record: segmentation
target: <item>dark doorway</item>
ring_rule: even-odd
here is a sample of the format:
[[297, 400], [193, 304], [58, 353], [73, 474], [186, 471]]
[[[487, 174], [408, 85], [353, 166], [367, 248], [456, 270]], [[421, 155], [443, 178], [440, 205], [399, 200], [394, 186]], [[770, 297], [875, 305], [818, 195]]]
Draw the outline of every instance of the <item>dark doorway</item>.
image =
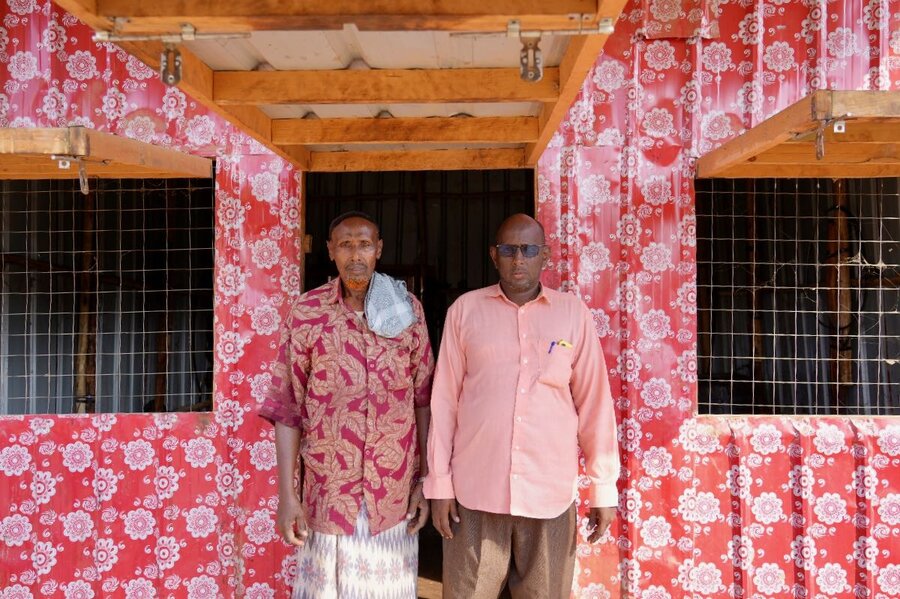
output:
[[[313, 289], [337, 274], [329, 259], [325, 243], [330, 221], [341, 212], [360, 209], [374, 217], [381, 227], [384, 249], [378, 270], [404, 280], [423, 303], [435, 354], [438, 349], [446, 311], [453, 301], [465, 292], [496, 283], [498, 277], [487, 253], [496, 229], [506, 216], [519, 212], [534, 215], [533, 170], [502, 170], [498, 171], [448, 171], [309, 174], [307, 182], [306, 232], [312, 236], [312, 251], [307, 257], [304, 289]], [[429, 581], [441, 581], [441, 538], [429, 523], [420, 535], [420, 577]]]
[[330, 221], [340, 213], [351, 210], [361, 210], [373, 216], [381, 227], [384, 251], [377, 270], [403, 280], [423, 303], [433, 346], [437, 350], [446, 310], [454, 300], [465, 292], [496, 283], [498, 277], [487, 253], [496, 229], [506, 216], [519, 212], [534, 215], [533, 170], [499, 170], [495, 171], [444, 171], [353, 173], [313, 173], [308, 175], [306, 232], [312, 236], [312, 252], [307, 255], [304, 288], [311, 289], [328, 281], [336, 272], [328, 257], [325, 242]]

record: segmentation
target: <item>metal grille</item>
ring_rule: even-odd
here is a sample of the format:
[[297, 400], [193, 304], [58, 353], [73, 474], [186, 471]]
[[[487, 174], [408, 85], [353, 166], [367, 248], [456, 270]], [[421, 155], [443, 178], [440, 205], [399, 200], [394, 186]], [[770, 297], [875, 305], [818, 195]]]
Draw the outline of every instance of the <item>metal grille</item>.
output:
[[209, 409], [211, 405], [212, 355], [213, 184], [212, 180], [92, 180], [90, 195], [82, 195], [74, 181], [7, 181], [0, 183], [0, 262], [3, 271], [0, 304], [0, 414], [159, 411]]
[[877, 415], [900, 414], [900, 187], [898, 179], [847, 180], [711, 180], [697, 181], [699, 341], [699, 409], [701, 413], [748, 414], [800, 414]]

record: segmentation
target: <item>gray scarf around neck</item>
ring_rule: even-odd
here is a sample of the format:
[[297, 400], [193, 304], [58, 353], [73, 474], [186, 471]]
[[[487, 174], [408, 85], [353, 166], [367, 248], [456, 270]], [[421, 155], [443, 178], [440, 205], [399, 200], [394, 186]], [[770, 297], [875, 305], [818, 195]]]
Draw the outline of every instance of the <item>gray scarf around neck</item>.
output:
[[377, 335], [388, 338], [396, 337], [417, 320], [405, 283], [382, 273], [374, 272], [369, 284], [366, 296], [364, 309], [368, 327]]

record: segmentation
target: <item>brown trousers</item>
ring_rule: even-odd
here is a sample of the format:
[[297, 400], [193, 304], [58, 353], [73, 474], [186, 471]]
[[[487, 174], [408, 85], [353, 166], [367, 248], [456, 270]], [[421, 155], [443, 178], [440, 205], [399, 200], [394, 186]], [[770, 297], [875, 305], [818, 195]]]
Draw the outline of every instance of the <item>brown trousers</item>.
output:
[[538, 519], [474, 511], [459, 505], [460, 524], [452, 523], [454, 538], [443, 542], [443, 599], [497, 599], [507, 582], [513, 599], [568, 599], [571, 595], [575, 561], [577, 515], [574, 503], [564, 513], [554, 519]]

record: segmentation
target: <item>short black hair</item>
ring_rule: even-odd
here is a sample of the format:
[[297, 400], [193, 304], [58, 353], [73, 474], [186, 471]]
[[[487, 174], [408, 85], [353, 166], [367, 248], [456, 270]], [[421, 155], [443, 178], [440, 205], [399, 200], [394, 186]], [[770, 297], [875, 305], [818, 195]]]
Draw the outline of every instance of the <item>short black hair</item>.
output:
[[380, 228], [376, 221], [371, 216], [364, 212], [360, 211], [348, 211], [339, 215], [332, 220], [329, 226], [328, 237], [329, 241], [331, 239], [334, 229], [344, 221], [351, 218], [360, 218], [369, 222], [375, 227], [377, 237], [380, 238]]

